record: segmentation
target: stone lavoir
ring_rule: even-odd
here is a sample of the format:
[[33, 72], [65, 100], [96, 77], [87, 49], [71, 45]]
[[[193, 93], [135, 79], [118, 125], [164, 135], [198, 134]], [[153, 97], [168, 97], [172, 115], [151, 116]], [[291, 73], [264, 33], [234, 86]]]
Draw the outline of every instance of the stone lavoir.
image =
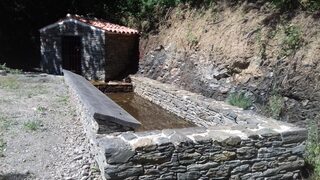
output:
[[133, 29], [115, 24], [110, 23], [102, 19], [92, 18], [76, 15], [67, 14], [67, 17], [61, 19], [55, 23], [51, 24], [40, 29], [41, 68], [45, 73], [62, 75], [63, 68], [86, 77], [86, 79], [97, 81], [102, 81], [119, 80], [124, 78], [138, 70], [139, 50], [139, 32]]
[[[78, 109], [78, 114], [85, 126], [85, 130], [90, 142], [90, 150], [99, 166], [103, 179], [217, 179], [300, 179], [301, 170], [304, 166], [303, 156], [307, 131], [289, 124], [260, 116], [220, 102], [180, 89], [171, 85], [165, 84], [143, 77], [132, 77], [135, 93], [199, 126], [190, 128], [157, 130], [138, 132], [133, 131], [141, 124], [83, 78], [68, 71], [64, 71], [65, 81], [69, 86], [70, 92]], [[91, 101], [97, 96], [98, 102]], [[109, 106], [107, 110], [102, 107]], [[102, 126], [106, 131], [101, 131]]]

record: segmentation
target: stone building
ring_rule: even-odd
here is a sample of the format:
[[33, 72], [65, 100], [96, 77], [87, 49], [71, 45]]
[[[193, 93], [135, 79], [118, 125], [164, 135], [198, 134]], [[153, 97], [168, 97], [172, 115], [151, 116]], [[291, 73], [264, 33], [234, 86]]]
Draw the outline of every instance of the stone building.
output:
[[139, 32], [136, 30], [110, 23], [104, 20], [85, 18], [81, 16], [68, 14], [66, 18], [62, 19], [55, 23], [40, 29], [41, 53], [41, 66], [43, 71], [50, 74], [55, 74], [62, 75], [63, 73], [62, 69], [66, 69], [81, 75], [90, 80], [100, 80], [105, 81], [121, 79], [125, 77], [129, 74], [134, 73], [138, 70], [139, 52]]

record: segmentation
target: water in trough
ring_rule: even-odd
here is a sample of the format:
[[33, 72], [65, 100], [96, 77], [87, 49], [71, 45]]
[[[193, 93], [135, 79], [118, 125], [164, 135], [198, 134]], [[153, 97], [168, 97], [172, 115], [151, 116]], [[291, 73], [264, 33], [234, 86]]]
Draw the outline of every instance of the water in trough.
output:
[[138, 131], [157, 130], [166, 129], [179, 128], [194, 127], [194, 124], [183, 119], [165, 110], [159, 106], [145, 99], [134, 93], [107, 93], [107, 96], [110, 98], [139, 121], [143, 124], [141, 127], [136, 130]]

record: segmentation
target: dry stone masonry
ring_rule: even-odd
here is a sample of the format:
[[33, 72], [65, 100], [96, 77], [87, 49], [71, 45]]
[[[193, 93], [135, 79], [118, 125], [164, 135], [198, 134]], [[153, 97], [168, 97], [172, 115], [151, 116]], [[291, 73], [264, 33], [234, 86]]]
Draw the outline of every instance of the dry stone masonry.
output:
[[239, 128], [234, 126], [226, 126], [217, 128], [195, 128], [155, 131], [135, 133], [131, 132], [123, 133], [117, 136], [109, 136], [101, 139], [100, 144], [104, 145], [107, 164], [104, 168], [107, 179], [124, 179], [128, 178], [139, 179], [185, 179], [256, 179], [299, 179], [300, 168], [304, 166], [304, 161], [302, 157], [304, 149], [304, 144], [300, 141], [306, 138], [306, 131], [297, 129], [293, 132], [279, 132], [269, 129], [247, 129], [239, 130]]
[[71, 83], [70, 90], [79, 108], [80, 117], [86, 128], [86, 132], [90, 139], [91, 152], [94, 156], [105, 179], [177, 179], [181, 180], [188, 179], [275, 179], [299, 179], [301, 169], [304, 165], [303, 155], [305, 147], [304, 142], [307, 136], [307, 131], [289, 124], [265, 118], [213, 100], [185, 91], [180, 90], [176, 87], [141, 77], [132, 77], [136, 93], [188, 120], [196, 123], [200, 127], [180, 129], [169, 129], [141, 132], [134, 132], [132, 124], [128, 126], [124, 125], [125, 120], [111, 122], [116, 128], [109, 128], [108, 132], [104, 134], [98, 133], [99, 125], [87, 103], [83, 103], [81, 98], [74, 89], [83, 80], [77, 79], [78, 83], [74, 83], [72, 78], [67, 78], [67, 84]]

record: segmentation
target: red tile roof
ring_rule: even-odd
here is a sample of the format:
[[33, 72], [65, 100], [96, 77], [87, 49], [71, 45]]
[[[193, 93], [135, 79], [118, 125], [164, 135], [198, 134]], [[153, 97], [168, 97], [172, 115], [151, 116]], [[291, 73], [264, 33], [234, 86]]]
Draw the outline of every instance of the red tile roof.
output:
[[124, 34], [139, 34], [139, 31], [123, 26], [115, 24], [113, 24], [101, 19], [91, 19], [85, 18], [81, 16], [76, 15], [72, 15], [68, 14], [67, 17], [70, 18], [75, 19], [79, 21], [98, 28], [110, 32]]

